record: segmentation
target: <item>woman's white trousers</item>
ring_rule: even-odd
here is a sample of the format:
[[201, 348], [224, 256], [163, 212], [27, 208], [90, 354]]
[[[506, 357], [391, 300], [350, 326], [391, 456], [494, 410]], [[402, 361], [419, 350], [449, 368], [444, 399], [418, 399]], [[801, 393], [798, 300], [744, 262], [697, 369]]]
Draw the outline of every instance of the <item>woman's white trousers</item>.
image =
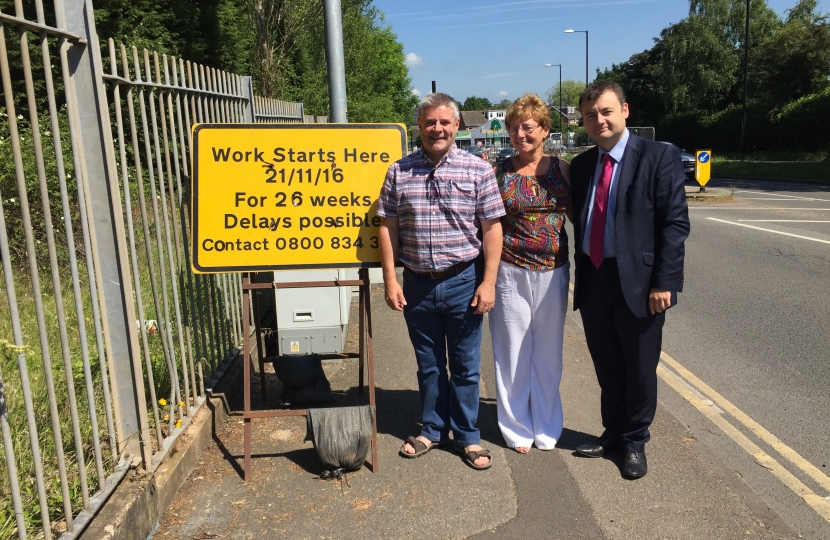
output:
[[531, 271], [501, 261], [498, 272], [495, 307], [489, 312], [489, 322], [495, 361], [498, 421], [504, 439], [510, 448], [535, 446], [543, 450], [553, 449], [563, 430], [563, 413], [559, 389], [562, 372], [563, 339], [569, 278], [569, 263], [554, 270]]

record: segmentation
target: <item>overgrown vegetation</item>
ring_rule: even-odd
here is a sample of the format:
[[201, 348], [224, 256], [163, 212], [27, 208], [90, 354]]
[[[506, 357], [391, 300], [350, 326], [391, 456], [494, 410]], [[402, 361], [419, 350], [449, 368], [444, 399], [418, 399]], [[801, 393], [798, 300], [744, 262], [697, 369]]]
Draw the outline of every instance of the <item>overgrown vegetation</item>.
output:
[[[0, 446], [0, 540], [18, 537], [5, 452], [13, 450], [22, 500], [23, 516], [30, 537], [44, 537], [41, 528], [51, 529], [55, 538], [65, 530], [64, 507], [67, 503], [75, 516], [82, 508], [82, 490], [95, 494], [103, 477], [111, 473], [117, 456], [112, 444], [114, 433], [108, 428], [107, 413], [112, 406], [104, 397], [107, 366], [100, 362], [105, 353], [98, 345], [79, 208], [77, 186], [56, 39], [48, 38], [51, 71], [55, 84], [57, 130], [52, 124], [48, 104], [43, 62], [38, 35], [26, 33], [34, 94], [31, 103], [26, 93], [22, 51], [14, 27], [6, 25], [6, 45], [9, 52], [11, 95], [3, 95], [3, 105], [10, 99], [16, 107], [10, 118], [5, 106], [0, 106], [0, 196], [3, 220], [8, 233], [10, 276], [0, 269], [0, 370], [4, 416], [7, 411], [11, 430], [11, 447]], [[144, 308], [144, 319], [160, 321], [148, 335], [148, 348], [141, 347], [145, 389], [149, 389], [148, 368], [154, 375], [152, 390], [170, 406], [159, 411], [158, 426], [151, 411], [149, 418], [151, 432], [166, 438], [180, 416], [168, 417], [178, 406], [171, 397], [171, 369], [180, 373], [188, 346], [198, 352], [196, 342], [187, 343], [188, 335], [201, 342], [203, 337], [195, 332], [184, 334], [185, 352], [180, 351], [178, 329], [173, 328], [174, 365], [165, 358], [159, 326], [172, 315], [153, 302], [149, 263], [144, 236], [136, 234], [137, 268]], [[226, 346], [207, 336], [197, 362], [223, 358]], [[14, 287], [18, 322], [22, 331], [22, 346], [15, 344], [7, 279]], [[135, 167], [128, 167], [134, 223], [141, 225]], [[206, 332], [227, 330], [222, 309], [202, 313], [211, 326]], [[42, 465], [47, 507], [40, 508], [35, 465]], [[68, 492], [65, 498], [59, 475], [59, 454], [64, 453]], [[151, 240], [150, 253], [158, 275], [160, 258], [168, 255]], [[98, 473], [93, 442], [96, 437], [100, 440], [103, 472]], [[159, 49], [178, 52], [175, 39], [161, 39]], [[217, 296], [215, 288], [201, 288], [203, 305]], [[74, 287], [70, 265], [73, 253], [77, 261], [78, 289]], [[0, 0], [2, 13], [16, 13], [10, 0]], [[173, 278], [158, 284], [172, 298]], [[23, 389], [27, 381], [33, 397], [27, 410]], [[145, 200], [158, 203], [151, 195], [145, 169]], [[150, 236], [155, 239], [156, 223], [150, 212]], [[184, 276], [177, 275], [178, 287], [184, 297]], [[71, 241], [63, 217], [68, 215], [73, 235]], [[161, 439], [151, 435], [150, 444], [157, 450]], [[55, 249], [51, 255], [47, 247], [51, 233]], [[77, 408], [77, 423], [71, 419], [71, 407]], [[53, 379], [53, 401], [46, 380]], [[70, 398], [69, 383], [75, 387], [75, 399]], [[82, 461], [87, 480], [83, 480], [79, 466]], [[53, 14], [46, 12], [47, 23], [54, 22]], [[213, 278], [200, 276], [202, 286]], [[133, 164], [132, 148], [128, 144], [127, 153]], [[147, 405], [150, 412], [153, 405], [147, 392]], [[26, 17], [36, 19], [36, 15], [23, 10]], [[155, 49], [151, 40], [140, 44]], [[31, 275], [34, 266], [39, 287]], [[76, 300], [80, 302], [80, 317], [76, 310]], [[30, 417], [36, 432], [30, 433]], [[210, 365], [203, 370], [210, 377]], [[20, 144], [15, 153], [13, 141]]]
[[[95, 4], [99, 36], [179, 57], [242, 75], [253, 75], [257, 95], [304, 103], [305, 114], [328, 115], [328, 89], [326, 80], [325, 39], [322, 3], [317, 0], [98, 0]], [[351, 122], [397, 122], [411, 124], [417, 99], [413, 94], [402, 45], [370, 0], [342, 0], [342, 9], [346, 75], [348, 117]]]

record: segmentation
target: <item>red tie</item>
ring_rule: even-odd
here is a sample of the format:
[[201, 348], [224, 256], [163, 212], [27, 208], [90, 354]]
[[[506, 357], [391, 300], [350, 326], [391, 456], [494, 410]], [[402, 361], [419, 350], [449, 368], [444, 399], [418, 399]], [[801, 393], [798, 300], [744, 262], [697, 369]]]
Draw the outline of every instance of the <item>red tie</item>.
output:
[[606, 152], [602, 157], [602, 170], [596, 190], [592, 218], [591, 230], [589, 246], [590, 250], [590, 258], [592, 262], [597, 269], [601, 266], [604, 256], [604, 236], [608, 205], [609, 189], [613, 171], [613, 162], [611, 156]]

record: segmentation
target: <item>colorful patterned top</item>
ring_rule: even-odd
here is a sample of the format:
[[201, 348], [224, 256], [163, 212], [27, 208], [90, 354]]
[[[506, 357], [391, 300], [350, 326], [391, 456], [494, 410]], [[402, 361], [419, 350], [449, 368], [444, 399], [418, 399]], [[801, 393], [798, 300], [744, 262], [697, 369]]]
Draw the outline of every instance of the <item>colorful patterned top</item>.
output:
[[399, 260], [415, 272], [441, 271], [459, 263], [474, 259], [482, 250], [480, 221], [500, 218], [505, 212], [491, 165], [483, 160], [453, 146], [436, 167], [421, 149], [390, 166], [379, 196], [377, 215], [390, 218], [398, 218], [400, 242]]
[[517, 173], [511, 159], [503, 160], [498, 180], [507, 216], [502, 218], [504, 238], [502, 260], [513, 265], [532, 270], [540, 270], [558, 268], [568, 262], [568, 241], [564, 226], [566, 210], [570, 204], [569, 189], [560, 171], [558, 158], [551, 156], [549, 169], [545, 175], [527, 176]]

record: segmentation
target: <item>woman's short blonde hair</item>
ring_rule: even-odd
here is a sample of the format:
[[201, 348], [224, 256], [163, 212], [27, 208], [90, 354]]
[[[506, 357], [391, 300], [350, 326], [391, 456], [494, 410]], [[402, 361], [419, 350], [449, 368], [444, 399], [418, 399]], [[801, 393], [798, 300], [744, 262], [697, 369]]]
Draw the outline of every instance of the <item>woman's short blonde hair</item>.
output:
[[549, 131], [552, 124], [550, 116], [550, 110], [544, 101], [536, 93], [526, 93], [521, 97], [516, 99], [506, 112], [505, 123], [508, 130], [515, 123], [519, 123], [524, 120], [529, 118], [535, 121], [543, 128]]

